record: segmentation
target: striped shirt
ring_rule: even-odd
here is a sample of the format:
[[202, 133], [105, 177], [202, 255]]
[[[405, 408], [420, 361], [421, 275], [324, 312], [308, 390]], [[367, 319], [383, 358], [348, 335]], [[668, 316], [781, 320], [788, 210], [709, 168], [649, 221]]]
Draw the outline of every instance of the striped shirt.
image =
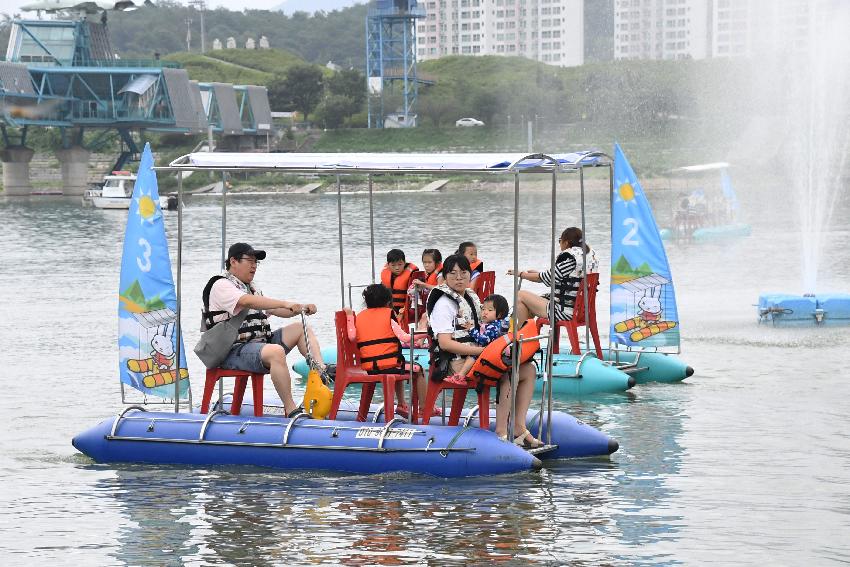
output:
[[[579, 247], [573, 247], [558, 254], [555, 265], [555, 320], [572, 320], [575, 300], [583, 274], [583, 250]], [[598, 263], [594, 250], [590, 249], [587, 258], [587, 266], [588, 272], [594, 272], [598, 270]], [[551, 269], [539, 273], [541, 282], [548, 286], [552, 285]], [[548, 292], [543, 297], [549, 298]]]

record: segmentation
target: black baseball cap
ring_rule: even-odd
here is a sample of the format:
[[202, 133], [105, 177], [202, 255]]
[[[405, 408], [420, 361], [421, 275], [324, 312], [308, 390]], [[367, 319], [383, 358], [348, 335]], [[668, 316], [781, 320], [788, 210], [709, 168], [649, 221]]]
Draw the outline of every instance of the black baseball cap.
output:
[[266, 252], [263, 250], [256, 250], [249, 244], [243, 242], [239, 242], [230, 246], [227, 257], [228, 259], [233, 258], [241, 259], [242, 256], [251, 256], [259, 260], [264, 260], [266, 257]]

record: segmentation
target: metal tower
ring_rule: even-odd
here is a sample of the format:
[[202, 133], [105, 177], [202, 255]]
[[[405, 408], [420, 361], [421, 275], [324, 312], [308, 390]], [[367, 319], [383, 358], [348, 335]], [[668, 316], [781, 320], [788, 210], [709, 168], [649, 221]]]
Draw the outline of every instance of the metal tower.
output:
[[415, 126], [416, 120], [415, 107], [418, 90], [418, 82], [416, 66], [416, 43], [415, 38], [416, 20], [425, 17], [424, 10], [417, 5], [417, 0], [375, 0], [370, 7], [366, 20], [367, 43], [366, 65], [368, 112], [368, 124], [370, 128], [383, 128], [388, 112], [396, 112], [395, 108], [385, 109], [385, 100], [396, 88], [401, 87], [402, 105], [401, 112], [393, 118], [393, 124], [402, 127]]

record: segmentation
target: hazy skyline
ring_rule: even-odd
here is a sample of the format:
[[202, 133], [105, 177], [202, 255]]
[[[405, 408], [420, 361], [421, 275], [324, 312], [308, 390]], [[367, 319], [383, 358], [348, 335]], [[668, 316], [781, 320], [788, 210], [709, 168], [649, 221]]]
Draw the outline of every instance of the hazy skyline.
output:
[[[278, 7], [285, 3], [285, 0], [233, 0], [229, 1], [217, 0], [207, 0], [208, 4], [211, 8], [224, 7], [234, 11], [241, 11], [246, 8], [257, 9], [273, 9]], [[10, 14], [19, 13], [26, 17], [30, 16], [35, 17], [35, 12], [22, 12], [20, 7], [38, 2], [40, 0], [0, 0], [0, 13]], [[342, 2], [347, 5], [352, 5], [366, 0], [350, 0]], [[185, 0], [180, 3], [186, 4]]]

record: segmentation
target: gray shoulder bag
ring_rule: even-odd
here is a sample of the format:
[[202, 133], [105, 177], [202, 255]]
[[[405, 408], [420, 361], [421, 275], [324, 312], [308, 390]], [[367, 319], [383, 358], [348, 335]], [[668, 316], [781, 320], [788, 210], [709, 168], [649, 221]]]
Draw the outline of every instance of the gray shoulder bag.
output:
[[248, 314], [249, 308], [244, 308], [240, 314], [216, 324], [202, 334], [200, 339], [194, 348], [194, 352], [201, 360], [207, 368], [216, 368], [224, 361], [237, 338], [239, 329]]

